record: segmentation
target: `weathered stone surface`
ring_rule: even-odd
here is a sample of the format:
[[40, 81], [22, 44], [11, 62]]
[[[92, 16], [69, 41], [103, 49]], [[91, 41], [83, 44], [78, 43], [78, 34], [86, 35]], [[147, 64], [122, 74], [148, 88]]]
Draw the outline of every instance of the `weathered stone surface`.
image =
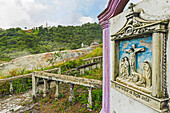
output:
[[34, 76], [36, 77], [43, 78], [49, 80], [59, 81], [62, 82], [75, 84], [82, 85], [90, 87], [98, 88], [102, 88], [102, 81], [93, 79], [84, 78], [71, 76], [65, 75], [57, 74], [42, 72], [35, 72]]
[[1, 79], [0, 78], [0, 83], [12, 81], [18, 79], [22, 78], [29, 77], [33, 74], [32, 73], [28, 73], [30, 74], [21, 75], [14, 77], [7, 78]]

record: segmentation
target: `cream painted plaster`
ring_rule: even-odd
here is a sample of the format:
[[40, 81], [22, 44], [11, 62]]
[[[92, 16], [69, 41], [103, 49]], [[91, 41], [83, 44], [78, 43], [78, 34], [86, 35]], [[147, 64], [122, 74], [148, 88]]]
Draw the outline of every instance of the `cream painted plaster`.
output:
[[[111, 88], [110, 93], [110, 112], [113, 113], [159, 113], [152, 109], [138, 102], [131, 98], [130, 98], [123, 94]], [[134, 10], [137, 11], [141, 11], [142, 9], [141, 18], [142, 18], [146, 20], [161, 20], [170, 19], [170, 0], [143, 0], [135, 6]], [[119, 31], [124, 25], [126, 21], [126, 17], [125, 17], [129, 12], [129, 10], [125, 10], [125, 11], [118, 15], [110, 19], [110, 35], [111, 35]], [[169, 30], [167, 50], [167, 72], [168, 92], [170, 96], [170, 24], [169, 26]], [[111, 56], [113, 56], [112, 52], [113, 50], [113, 46], [111, 41], [110, 40], [111, 48]], [[112, 65], [110, 66], [111, 70], [111, 74], [112, 75], [113, 72]], [[113, 62], [113, 57], [110, 57], [110, 62]], [[114, 78], [111, 76], [110, 79], [111, 80]]]

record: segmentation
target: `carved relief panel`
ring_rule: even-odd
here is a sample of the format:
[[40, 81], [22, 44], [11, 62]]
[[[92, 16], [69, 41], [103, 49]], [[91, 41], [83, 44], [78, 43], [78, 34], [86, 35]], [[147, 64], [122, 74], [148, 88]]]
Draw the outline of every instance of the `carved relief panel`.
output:
[[151, 81], [152, 77], [152, 71], [151, 67], [152, 57], [152, 37], [144, 37], [146, 38], [131, 39], [133, 40], [120, 41], [119, 46], [119, 74], [117, 78], [116, 76], [116, 81], [122, 82], [125, 84], [130, 85], [136, 88], [137, 89], [141, 89], [141, 88], [146, 92], [151, 93], [151, 89], [152, 83]]
[[167, 92], [167, 88], [166, 83], [167, 85], [166, 77], [167, 79], [166, 70], [166, 58], [167, 28], [168, 22], [167, 20], [163, 21], [146, 21], [139, 17], [139, 12], [135, 12], [131, 10], [130, 14], [127, 15], [127, 21], [123, 28], [118, 32], [112, 35], [111, 34], [111, 39], [113, 46], [113, 52], [112, 50], [113, 58], [113, 79], [111, 82], [112, 89], [113, 88], [126, 95], [160, 112], [168, 111], [168, 104], [169, 98]]

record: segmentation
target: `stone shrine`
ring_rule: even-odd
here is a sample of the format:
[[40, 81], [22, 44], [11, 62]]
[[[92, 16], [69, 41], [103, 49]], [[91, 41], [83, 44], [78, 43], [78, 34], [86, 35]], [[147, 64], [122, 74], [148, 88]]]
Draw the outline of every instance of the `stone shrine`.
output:
[[170, 81], [170, 45], [169, 41], [170, 35], [169, 36], [170, 28], [169, 20], [170, 18], [170, 0], [144, 0], [136, 5], [132, 4], [130, 5], [128, 10], [123, 11], [123, 9], [128, 1], [129, 0], [110, 0], [108, 6], [98, 17], [100, 22], [99, 22], [103, 29], [103, 39], [104, 53], [103, 60], [104, 64], [103, 71], [103, 108], [101, 113], [170, 113], [169, 107]]

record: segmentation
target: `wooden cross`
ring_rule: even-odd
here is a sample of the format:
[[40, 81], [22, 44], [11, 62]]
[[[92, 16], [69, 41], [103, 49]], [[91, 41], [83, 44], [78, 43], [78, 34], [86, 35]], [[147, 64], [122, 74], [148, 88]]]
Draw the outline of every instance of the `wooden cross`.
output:
[[131, 3], [130, 2], [130, 6], [127, 8], [132, 10], [130, 11], [133, 12], [134, 12], [134, 8], [133, 10], [134, 6], [137, 6], [135, 4]]

